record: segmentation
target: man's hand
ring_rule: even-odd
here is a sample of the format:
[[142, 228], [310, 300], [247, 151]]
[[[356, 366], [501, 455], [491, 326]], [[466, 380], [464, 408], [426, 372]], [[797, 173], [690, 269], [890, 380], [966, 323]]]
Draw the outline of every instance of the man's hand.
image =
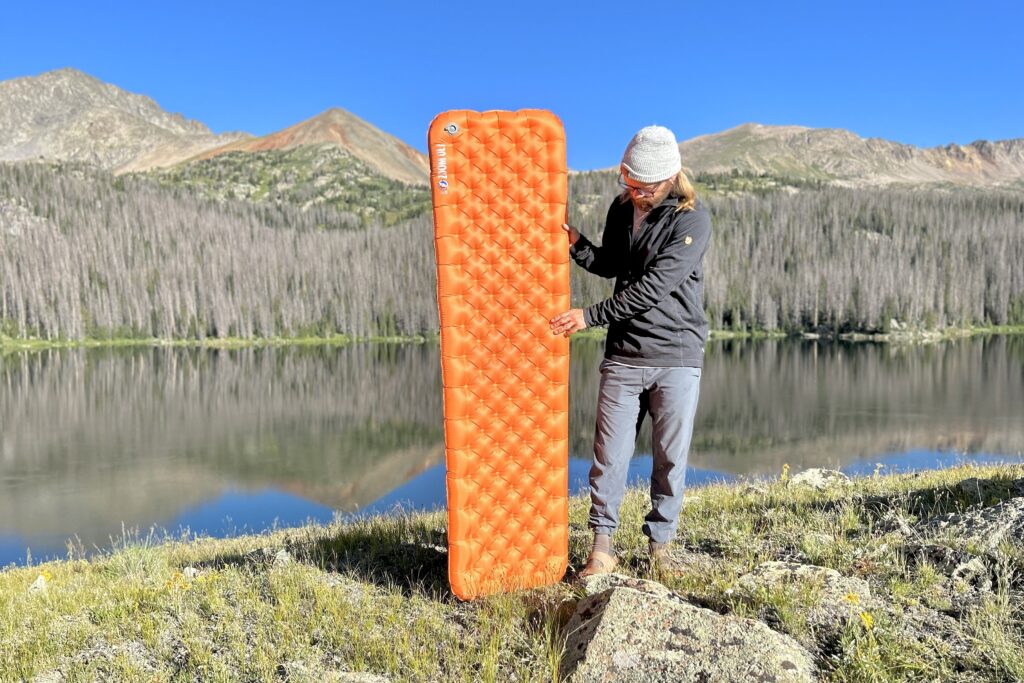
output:
[[550, 320], [550, 328], [553, 335], [561, 334], [565, 337], [569, 337], [574, 332], [585, 329], [587, 326], [584, 319], [583, 309], [572, 309], [556, 316]]
[[574, 245], [579, 238], [579, 233], [576, 229], [571, 226], [567, 224], [563, 223], [561, 227], [568, 234], [569, 242], [570, 246]]

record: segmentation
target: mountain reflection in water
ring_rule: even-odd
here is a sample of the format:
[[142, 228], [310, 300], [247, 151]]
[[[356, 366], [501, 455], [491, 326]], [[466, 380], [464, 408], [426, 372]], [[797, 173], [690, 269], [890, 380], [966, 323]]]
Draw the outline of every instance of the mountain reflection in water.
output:
[[[331, 518], [335, 512], [381, 511], [402, 500], [425, 508], [444, 504], [443, 409], [438, 345], [408, 343], [248, 348], [225, 350], [162, 348], [54, 350], [10, 353], [0, 359], [0, 565], [24, 561], [27, 547], [35, 558], [64, 554], [65, 538], [76, 536], [86, 548], [107, 546], [124, 526], [228, 534]], [[1024, 336], [998, 336], [919, 346], [772, 341], [717, 341], [708, 345], [687, 482], [690, 486], [716, 478], [774, 475], [788, 462], [792, 472], [817, 465], [866, 472], [883, 460], [889, 468], [943, 466], [962, 454], [1020, 455], [1024, 447]], [[578, 338], [573, 341], [570, 386], [570, 479], [583, 491], [592, 444], [602, 342]], [[650, 472], [651, 435], [649, 418], [639, 436], [631, 477], [643, 481]]]

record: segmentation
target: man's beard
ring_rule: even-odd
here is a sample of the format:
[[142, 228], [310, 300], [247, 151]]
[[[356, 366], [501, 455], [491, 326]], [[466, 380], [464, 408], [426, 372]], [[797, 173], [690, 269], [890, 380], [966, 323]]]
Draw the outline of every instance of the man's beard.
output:
[[631, 199], [635, 207], [640, 211], [644, 213], [650, 212], [656, 204], [655, 197], [636, 197], [631, 195]]

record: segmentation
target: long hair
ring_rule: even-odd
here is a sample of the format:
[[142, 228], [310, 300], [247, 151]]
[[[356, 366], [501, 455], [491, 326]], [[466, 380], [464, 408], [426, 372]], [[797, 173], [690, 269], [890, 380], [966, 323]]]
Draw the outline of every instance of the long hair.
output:
[[697, 198], [696, 193], [688, 177], [692, 172], [687, 168], [683, 167], [677, 175], [670, 194], [679, 198], [679, 202], [675, 212], [684, 212], [694, 210]]

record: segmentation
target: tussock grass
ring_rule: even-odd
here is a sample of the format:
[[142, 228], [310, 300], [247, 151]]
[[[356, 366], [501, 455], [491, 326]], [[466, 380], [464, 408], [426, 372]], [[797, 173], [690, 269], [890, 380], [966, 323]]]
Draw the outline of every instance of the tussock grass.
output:
[[[196, 538], [159, 543], [127, 534], [107, 554], [0, 571], [0, 680], [25, 680], [59, 671], [67, 681], [117, 680], [122, 681], [329, 681], [337, 671], [366, 671], [408, 681], [556, 681], [567, 634], [564, 627], [581, 592], [568, 581], [585, 560], [590, 538], [585, 525], [589, 500], [581, 496], [571, 500], [570, 569], [567, 580], [553, 586], [461, 603], [448, 591], [443, 512], [403, 513], [228, 539]], [[895, 606], [890, 614], [866, 610], [817, 654], [827, 681], [957, 680], [1011, 681], [1024, 679], [1024, 602], [1021, 597], [1024, 556], [1019, 540], [1002, 544], [1007, 563], [992, 593], [952, 621], [956, 632], [935, 635], [972, 644], [959, 656], [911, 638], [900, 609], [950, 609], [948, 579], [931, 564], [908, 562], [898, 536], [873, 529], [884, 515], [897, 512], [912, 522], [1010, 497], [1010, 482], [1024, 476], [1024, 465], [954, 467], [953, 469], [855, 479], [853, 486], [821, 492], [787, 486], [788, 475], [754, 484], [715, 484], [688, 490], [676, 543], [703, 561], [677, 573], [651, 572], [640, 527], [649, 506], [646, 489], [631, 489], [622, 505], [622, 527], [615, 538], [622, 573], [658, 580], [700, 605], [725, 613], [764, 619], [775, 629], [812, 640], [806, 614], [821, 600], [821, 587], [811, 582], [745, 594], [736, 588], [736, 579], [762, 562], [782, 559], [822, 565], [868, 581], [873, 595], [884, 597]], [[968, 476], [989, 481], [985, 501], [958, 486]]]

